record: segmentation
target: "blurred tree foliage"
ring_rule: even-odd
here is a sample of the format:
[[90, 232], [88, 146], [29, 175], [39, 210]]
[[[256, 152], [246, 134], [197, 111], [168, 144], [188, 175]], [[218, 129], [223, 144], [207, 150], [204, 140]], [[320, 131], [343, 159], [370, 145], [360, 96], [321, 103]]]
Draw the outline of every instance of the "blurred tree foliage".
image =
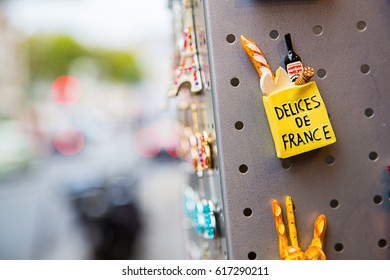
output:
[[76, 59], [85, 58], [93, 60], [101, 70], [103, 69], [104, 78], [113, 82], [136, 83], [140, 81], [142, 77], [141, 69], [136, 58], [133, 54], [127, 52], [88, 48], [81, 45], [69, 36], [57, 35], [55, 36], [36, 36], [28, 38], [24, 45], [27, 49], [31, 76], [32, 80], [45, 79], [54, 79], [60, 76], [69, 74], [69, 70], [72, 64]]

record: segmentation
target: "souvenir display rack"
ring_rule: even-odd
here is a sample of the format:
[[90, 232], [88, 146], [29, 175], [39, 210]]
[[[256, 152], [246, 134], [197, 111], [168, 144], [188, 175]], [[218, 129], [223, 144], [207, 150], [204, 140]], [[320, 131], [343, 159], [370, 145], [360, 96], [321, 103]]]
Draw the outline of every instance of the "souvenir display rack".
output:
[[[186, 218], [189, 229], [189, 241], [188, 250], [190, 258], [267, 259], [279, 259], [278, 240], [271, 208], [273, 198], [283, 202], [287, 195], [293, 198], [299, 241], [302, 248], [307, 248], [313, 236], [313, 223], [318, 214], [325, 214], [328, 222], [324, 242], [324, 250], [328, 259], [390, 259], [390, 175], [388, 170], [390, 162], [390, 78], [390, 41], [389, 22], [390, 6], [387, 0], [369, 1], [285, 0], [194, 0], [190, 1], [172, 1], [172, 10], [175, 15], [175, 41], [177, 48], [174, 79], [186, 65], [183, 61], [184, 31], [190, 25], [194, 28], [195, 60], [188, 63], [197, 74], [189, 73], [203, 85], [198, 89], [182, 78], [176, 91], [170, 91], [170, 97], [177, 104], [179, 120], [188, 130], [182, 133], [183, 156], [191, 165], [187, 189], [193, 191], [186, 210], [194, 210], [191, 200], [198, 200], [196, 211], [203, 210], [201, 201], [212, 202], [212, 222], [207, 222], [207, 213], [194, 222], [190, 212]], [[258, 76], [241, 45], [240, 34], [256, 40], [273, 70], [282, 64], [286, 49], [283, 35], [291, 32], [295, 49], [304, 63], [316, 69], [314, 77], [326, 106], [337, 140], [335, 144], [281, 160], [277, 157], [261, 95]], [[206, 151], [201, 144], [197, 144], [198, 156], [190, 156], [191, 149], [184, 146], [195, 132], [206, 133]], [[210, 166], [195, 167], [193, 159], [209, 159]], [[210, 236], [205, 234], [211, 225], [216, 227]], [[195, 229], [198, 222], [203, 229]]]

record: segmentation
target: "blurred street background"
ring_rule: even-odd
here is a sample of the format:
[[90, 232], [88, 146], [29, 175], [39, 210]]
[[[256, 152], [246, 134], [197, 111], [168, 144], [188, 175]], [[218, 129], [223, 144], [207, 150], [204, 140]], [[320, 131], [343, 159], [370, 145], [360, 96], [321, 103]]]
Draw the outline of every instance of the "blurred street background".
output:
[[181, 169], [186, 167], [177, 159], [176, 151], [178, 138], [174, 110], [166, 106], [165, 96], [171, 82], [173, 52], [172, 39], [172, 19], [167, 0], [146, 0], [140, 1], [114, 0], [0, 0], [0, 259], [184, 259], [184, 230], [182, 226], [181, 189], [186, 180]]

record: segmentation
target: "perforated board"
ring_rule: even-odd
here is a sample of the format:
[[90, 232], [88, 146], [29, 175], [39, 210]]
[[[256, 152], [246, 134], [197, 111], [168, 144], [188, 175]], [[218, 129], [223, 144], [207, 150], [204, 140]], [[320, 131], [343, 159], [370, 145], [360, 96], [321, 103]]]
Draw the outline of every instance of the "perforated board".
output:
[[[390, 259], [390, 205], [389, 201], [390, 177], [386, 169], [390, 162], [390, 77], [390, 2], [385, 0], [368, 1], [330, 0], [293, 0], [287, 1], [265, 0], [203, 0], [206, 26], [215, 122], [226, 227], [228, 259], [279, 259], [278, 244], [271, 208], [271, 199], [278, 199], [283, 205], [286, 195], [292, 196], [295, 205], [299, 242], [304, 251], [312, 239], [314, 219], [321, 213], [326, 214], [329, 223], [325, 237], [325, 249], [328, 259]], [[292, 35], [294, 48], [305, 64], [313, 67], [318, 71], [314, 79], [317, 83], [328, 110], [338, 141], [333, 145], [284, 160], [277, 159], [260, 93], [258, 76], [241, 46], [239, 37], [242, 33], [257, 42], [274, 70], [280, 65], [286, 52], [283, 35], [289, 31]], [[239, 126], [238, 122], [243, 122], [243, 128]]]

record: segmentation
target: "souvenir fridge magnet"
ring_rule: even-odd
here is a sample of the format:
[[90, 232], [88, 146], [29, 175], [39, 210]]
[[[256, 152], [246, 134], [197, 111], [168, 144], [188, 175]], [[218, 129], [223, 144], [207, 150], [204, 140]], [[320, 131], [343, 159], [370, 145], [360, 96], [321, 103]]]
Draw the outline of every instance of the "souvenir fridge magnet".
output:
[[241, 35], [241, 41], [244, 49], [255, 67], [260, 78], [260, 86], [263, 102], [273, 138], [277, 155], [280, 158], [286, 158], [329, 145], [336, 142], [336, 137], [329, 119], [325, 105], [318, 88], [315, 82], [310, 80], [314, 75], [314, 69], [310, 67], [304, 67], [298, 55], [292, 53], [291, 36], [286, 37], [289, 53], [285, 60], [285, 65], [288, 72], [281, 67], [277, 69], [274, 76], [271, 68], [262, 52], [256, 43], [245, 36]]
[[170, 89], [168, 93], [168, 97], [172, 97], [177, 96], [180, 88], [184, 83], [188, 83], [190, 85], [190, 89], [192, 93], [198, 93], [203, 89], [201, 73], [199, 62], [199, 58], [195, 38], [195, 30], [191, 25], [185, 28], [183, 35], [184, 40], [180, 50], [180, 55], [179, 64], [174, 73], [175, 79], [173, 86]]
[[304, 253], [299, 246], [296, 226], [292, 200], [290, 196], [286, 196], [286, 205], [288, 228], [291, 244], [289, 246], [287, 237], [286, 228], [283, 221], [282, 210], [280, 203], [276, 200], [272, 200], [272, 210], [275, 222], [275, 225], [278, 237], [280, 258], [283, 260], [325, 260], [326, 256], [323, 250], [323, 241], [327, 224], [326, 216], [322, 214], [316, 220], [314, 224], [314, 235], [311, 243], [308, 249]]
[[201, 200], [198, 195], [191, 187], [187, 186], [184, 190], [183, 196], [184, 206], [184, 212], [186, 216], [191, 222], [192, 226], [199, 236], [203, 237], [205, 239], [214, 239], [216, 236], [216, 220], [215, 216], [216, 208], [212, 201], [203, 199]]
[[[198, 107], [196, 103], [192, 103], [191, 106], [193, 126], [193, 134], [189, 138], [191, 158], [192, 158], [192, 164], [195, 170], [200, 174], [204, 171], [212, 168], [211, 144], [210, 146], [211, 140], [208, 133], [204, 129], [201, 133], [199, 128], [200, 126], [198, 118]], [[201, 106], [202, 114], [204, 108]], [[202, 121], [205, 122], [205, 120]]]

